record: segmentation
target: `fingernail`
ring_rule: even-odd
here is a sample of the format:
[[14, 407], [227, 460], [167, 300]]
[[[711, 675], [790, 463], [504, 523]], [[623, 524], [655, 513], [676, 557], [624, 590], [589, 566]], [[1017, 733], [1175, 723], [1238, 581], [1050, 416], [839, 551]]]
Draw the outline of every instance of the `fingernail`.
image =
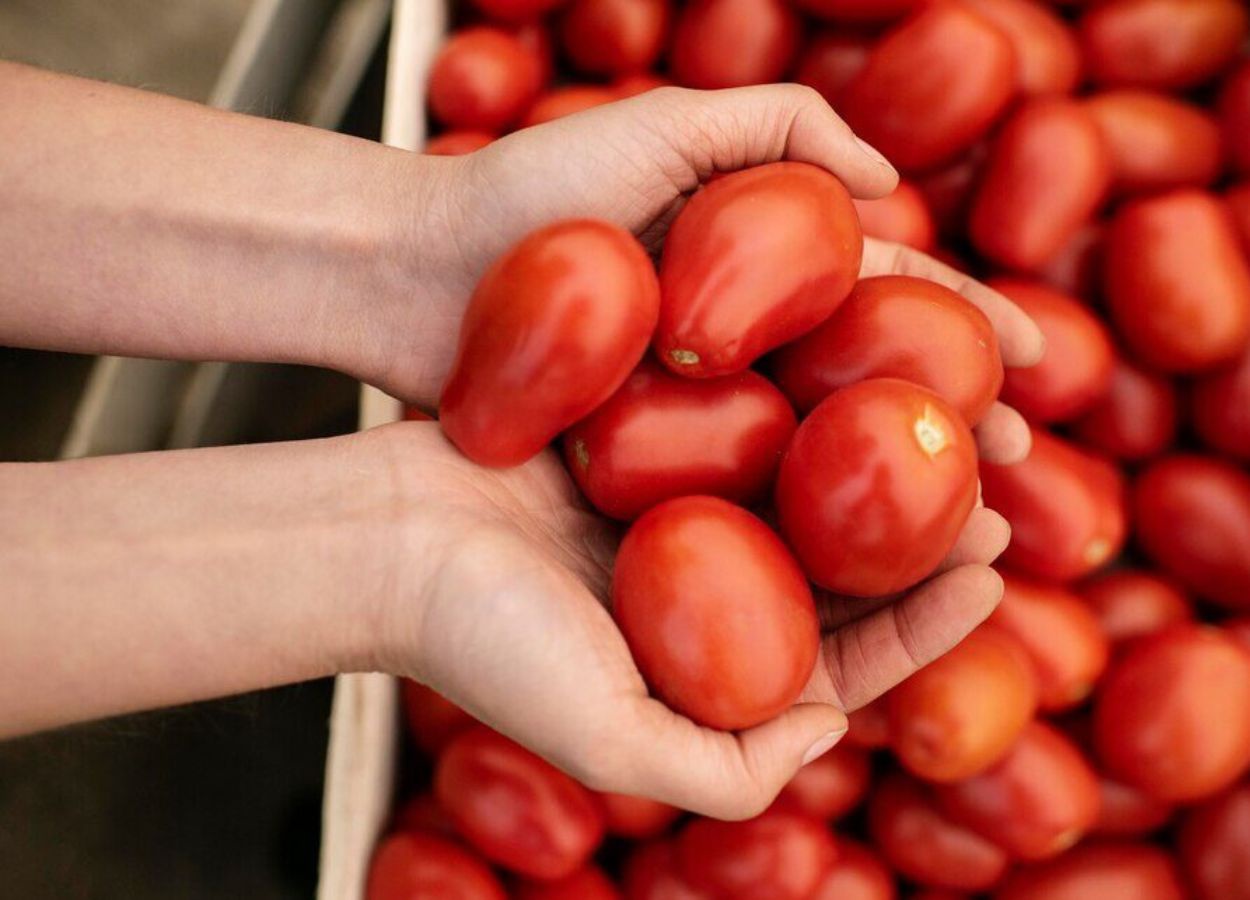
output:
[[875, 162], [888, 168], [893, 172], [894, 168], [890, 163], [878, 150], [860, 138], [856, 136], [855, 141], [863, 153]]
[[833, 748], [846, 733], [847, 729], [843, 729], [826, 734], [811, 745], [803, 756], [801, 765], [806, 765], [820, 757]]

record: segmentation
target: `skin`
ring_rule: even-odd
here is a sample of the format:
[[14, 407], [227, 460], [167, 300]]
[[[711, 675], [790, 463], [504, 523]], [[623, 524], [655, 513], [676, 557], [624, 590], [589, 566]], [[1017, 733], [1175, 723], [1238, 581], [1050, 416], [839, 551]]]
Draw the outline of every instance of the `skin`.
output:
[[[835, 744], [853, 711], [950, 647], [994, 609], [1002, 583], [986, 565], [1006, 546], [1006, 523], [986, 509], [975, 513], [940, 573], [907, 596], [869, 602], [822, 599], [823, 652], [801, 702], [769, 723], [735, 735], [701, 728], [650, 698], [605, 605], [615, 532], [583, 505], [554, 453], [509, 470], [481, 470], [456, 452], [433, 423], [407, 422], [340, 439], [0, 466], [0, 734], [13, 735], [87, 719], [350, 671], [380, 670], [416, 678], [596, 789], [648, 796], [711, 815], [742, 818], [762, 810], [803, 761]], [[420, 406], [432, 407], [451, 363], [463, 304], [488, 262], [534, 227], [572, 216], [602, 217], [632, 230], [654, 251], [683, 200], [707, 175], [785, 157], [829, 168], [860, 198], [884, 196], [897, 178], [808, 88], [769, 86], [706, 94], [666, 88], [506, 137], [467, 157], [424, 157], [310, 129], [227, 114], [143, 93], [0, 63], [0, 104], [7, 112], [0, 175], [0, 340], [9, 345], [175, 358], [299, 362], [336, 368]], [[1041, 358], [1042, 338], [1027, 317], [996, 293], [913, 251], [870, 241], [863, 274], [920, 274], [948, 284], [982, 307], [995, 325], [1007, 365], [1029, 365]], [[1005, 462], [1024, 457], [1030, 438], [1018, 416], [999, 405], [979, 427], [982, 455]]]

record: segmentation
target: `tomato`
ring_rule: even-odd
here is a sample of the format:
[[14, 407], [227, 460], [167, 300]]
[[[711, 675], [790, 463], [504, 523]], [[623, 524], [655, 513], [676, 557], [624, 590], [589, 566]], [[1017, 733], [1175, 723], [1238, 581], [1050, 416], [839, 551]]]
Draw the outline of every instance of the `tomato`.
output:
[[560, 32], [565, 54], [577, 69], [592, 75], [612, 76], [642, 71], [652, 66], [662, 50], [671, 13], [669, 0], [572, 0], [562, 18]]
[[675, 839], [640, 846], [628, 859], [623, 873], [622, 884], [626, 900], [713, 900], [710, 894], [692, 887], [681, 877], [678, 868]]
[[789, 67], [798, 47], [801, 23], [796, 13], [782, 0], [693, 0], [680, 11], [676, 22], [670, 54], [670, 68], [675, 81], [684, 86], [702, 89], [726, 88], [779, 81]]
[[541, 84], [545, 85], [553, 79], [555, 67], [555, 49], [551, 33], [545, 21], [540, 18], [505, 26], [506, 30], [520, 42], [522, 46], [534, 56], [538, 63], [541, 76]]
[[876, 749], [886, 747], [889, 742], [889, 721], [887, 709], [888, 693], [859, 708], [848, 712], [849, 728], [844, 740], [848, 747], [857, 747], [863, 749]]
[[1108, 641], [1117, 643], [1159, 631], [1192, 618], [1192, 609], [1187, 598], [1173, 582], [1155, 573], [1132, 569], [1118, 569], [1085, 582], [1077, 588], [1081, 596], [1095, 614]]
[[537, 97], [520, 122], [519, 127], [524, 128], [542, 124], [621, 99], [612, 88], [598, 85], [567, 85], [551, 89]]
[[1196, 594], [1235, 611], [1250, 610], [1250, 476], [1234, 465], [1215, 459], [1180, 454], [1160, 460], [1143, 472], [1136, 482], [1133, 499], [1134, 519], [1139, 543], [1149, 556], [1163, 569]]
[[845, 302], [821, 326], [778, 351], [773, 359], [773, 378], [801, 412], [808, 413], [832, 392], [870, 378], [889, 377], [902, 379], [932, 390], [952, 405], [969, 425], [977, 424], [997, 397], [1004, 375], [996, 334], [985, 314], [956, 292], [928, 280], [906, 276], [880, 276], [859, 281]]
[[611, 880], [595, 865], [587, 865], [567, 877], [553, 881], [523, 881], [514, 888], [511, 900], [620, 900], [621, 895]]
[[447, 839], [415, 831], [394, 834], [382, 840], [375, 851], [370, 867], [365, 894], [367, 900], [494, 900], [507, 900], [504, 888], [486, 864], [470, 851]]
[[805, 163], [783, 162], [755, 167], [720, 177], [699, 190], [674, 220], [664, 246], [660, 274], [663, 302], [654, 345], [662, 363], [682, 375], [702, 378], [745, 370], [758, 356], [811, 330], [835, 310], [854, 286], [862, 261], [862, 234], [850, 196], [841, 182], [827, 171]]
[[936, 226], [923, 195], [915, 185], [906, 181], [901, 181], [889, 196], [875, 200], [853, 200], [865, 236], [900, 243], [928, 253], [936, 246]]
[[1058, 858], [1015, 870], [994, 894], [994, 900], [1107, 900], [1123, 898], [1135, 900], [1185, 900], [1186, 894], [1173, 860], [1164, 849], [1146, 844], [1119, 843], [1081, 845]]
[[641, 359], [658, 316], [659, 292], [654, 270], [645, 250], [628, 231], [592, 220], [570, 220], [547, 226], [528, 235], [491, 265], [475, 289], [462, 321], [458, 353], [440, 402], [441, 425], [448, 436], [474, 463], [498, 466], [516, 465], [535, 455], [559, 433], [609, 398]]
[[1196, 431], [1207, 446], [1243, 461], [1250, 461], [1250, 347], [1246, 348], [1238, 360], [1228, 367], [1199, 377], [1194, 383], [1191, 395], [1191, 410], [1193, 423]]
[[1031, 100], [1016, 111], [996, 135], [972, 206], [969, 226], [972, 242], [986, 258], [1010, 268], [1028, 271], [1040, 269], [1088, 221], [1104, 199], [1111, 179], [1111, 158], [1092, 115], [1079, 101], [1058, 97], [1047, 97]]
[[1217, 108], [1224, 144], [1233, 168], [1240, 173], [1250, 173], [1250, 61], [1242, 61], [1226, 80], [1219, 95]]
[[1040, 283], [1014, 278], [997, 278], [987, 282], [1026, 312], [1039, 327], [1046, 341], [1045, 354], [1039, 363], [1031, 367], [1010, 369], [1006, 374], [1000, 398], [1033, 421], [1048, 422], [1068, 420], [1088, 409], [1109, 389], [1114, 369], [1115, 355], [1109, 334], [1100, 319], [1078, 300]]
[[1075, 37], [1065, 21], [1046, 5], [1032, 0], [963, 0], [1006, 33], [1013, 44], [1018, 62], [1017, 77], [1021, 93], [1031, 96], [1046, 94], [1069, 94], [1076, 88], [1081, 74], [1081, 57]]
[[847, 839], [838, 839], [838, 860], [824, 877], [811, 900], [897, 900], [898, 892], [894, 876], [875, 853], [863, 844]]
[[428, 155], [439, 155], [454, 156], [468, 154], [488, 145], [494, 140], [494, 136], [488, 132], [465, 130], [463, 131], [447, 131], [431, 139], [426, 143], [423, 152]]
[[523, 747], [482, 725], [461, 733], [442, 751], [434, 775], [434, 794], [466, 840], [490, 860], [517, 873], [534, 878], [557, 879], [570, 875], [587, 862], [603, 838], [603, 816], [594, 794]]
[[1007, 467], [981, 462], [982, 493], [985, 504], [1005, 516], [1012, 528], [1011, 543], [1002, 558], [1004, 564], [1038, 578], [1059, 581], [1073, 580], [1091, 573], [1115, 557], [1125, 543], [1126, 529], [1123, 476], [1113, 465], [1035, 427], [1032, 432], [1032, 450], [1025, 462]]
[[476, 720], [470, 715], [432, 689], [407, 678], [401, 680], [402, 705], [410, 739], [421, 749], [431, 756], [435, 756], [459, 733], [475, 724]]
[[1048, 261], [1036, 270], [1036, 274], [1044, 281], [1060, 290], [1087, 300], [1095, 298], [1100, 290], [1102, 281], [1102, 247], [1105, 229], [1101, 222], [1089, 222], [1079, 228]]
[[770, 381], [750, 370], [713, 379], [685, 379], [647, 359], [609, 400], [564, 434], [564, 450], [567, 466], [577, 484], [595, 507], [608, 516], [629, 521], [666, 499], [697, 494], [722, 497], [744, 505], [764, 497], [771, 486], [783, 453], [798, 425], [788, 400]]
[[772, 810], [746, 821], [727, 822], [704, 818], [694, 819], [676, 840], [679, 870], [687, 882], [723, 900], [809, 900], [822, 880], [838, 859], [838, 851], [831, 834], [824, 823], [796, 813]]
[[898, 18], [922, 6], [927, 0], [797, 0], [797, 5], [814, 16], [846, 22], [867, 23], [876, 23]]
[[1079, 21], [1078, 32], [1090, 77], [1099, 84], [1137, 86], [1170, 90], [1190, 88], [1211, 78], [1235, 59], [1246, 34], [1247, 16], [1243, 5], [1235, 0], [1107, 0], [1092, 7]]
[[646, 798], [614, 793], [600, 793], [600, 798], [604, 811], [607, 833], [633, 839], [642, 839], [654, 837], [665, 831], [680, 816], [680, 810], [666, 804]]
[[932, 4], [890, 32], [875, 46], [864, 69], [846, 88], [839, 111], [860, 136], [886, 155], [895, 165], [908, 172], [937, 168], [977, 142], [996, 121], [1016, 92], [1015, 53], [1010, 39], [987, 19], [963, 4]]
[[909, 588], [930, 574], [954, 545], [977, 499], [976, 447], [971, 432], [957, 411], [932, 391], [897, 379], [880, 378], [863, 381], [832, 393], [805, 418], [782, 459], [775, 493], [779, 528], [809, 576], [817, 584], [837, 593], [863, 597], [880, 596]]
[[838, 107], [844, 89], [864, 67], [874, 42], [869, 36], [839, 31], [819, 32], [800, 54], [793, 73], [793, 81], [816, 89], [831, 106]]
[[1173, 810], [1171, 805], [1158, 800], [1143, 791], [1101, 775], [1099, 781], [1100, 802], [1098, 819], [1090, 833], [1097, 835], [1115, 837], [1134, 837], [1145, 836], [1162, 828], [1170, 821]]
[[826, 753], [800, 768], [781, 792], [776, 802], [777, 806], [794, 809], [813, 818], [827, 821], [842, 818], [858, 806], [868, 791], [871, 779], [871, 760], [864, 750], [843, 744], [839, 744]]
[[968, 635], [960, 644], [892, 689], [888, 697], [891, 748], [904, 768], [930, 782], [951, 782], [969, 778], [993, 766], [1007, 754], [1037, 709], [1038, 686], [1028, 655], [1015, 639], [995, 625], [983, 625]]
[[477, 26], [464, 29], [454, 34], [441, 49], [430, 70], [428, 88], [429, 104], [434, 116], [449, 128], [493, 133], [502, 130], [521, 116], [541, 88], [543, 74], [537, 57], [512, 35], [499, 28]]
[[396, 809], [390, 827], [394, 831], [415, 831], [455, 838], [457, 834], [454, 823], [438, 803], [432, 792], [426, 791], [411, 796]]
[[1250, 651], [1250, 616], [1241, 616], [1233, 619], [1228, 619], [1221, 622], [1221, 627], [1235, 640], [1242, 645], [1245, 650]]
[[952, 163], [944, 167], [920, 176], [915, 183], [925, 198], [927, 206], [934, 218], [939, 231], [944, 235], [957, 235], [962, 239], [968, 212], [988, 154], [988, 143], [981, 140]]
[[1108, 390], [1072, 423], [1071, 432], [1077, 439], [1093, 448], [1118, 459], [1132, 461], [1142, 460], [1162, 453], [1174, 443], [1177, 431], [1178, 405], [1177, 390], [1170, 379], [1138, 367], [1123, 358], [1116, 358]]
[[1234, 227], [1242, 243], [1243, 249], [1250, 254], [1250, 182], [1242, 182], [1227, 189], [1224, 196], [1225, 203], [1232, 216]]
[[1179, 854], [1182, 867], [1194, 892], [1194, 900], [1250, 900], [1250, 783], [1244, 783], [1197, 806], [1186, 816], [1179, 834]]
[[618, 79], [613, 83], [612, 87], [618, 98], [622, 99], [638, 95], [665, 86], [671, 86], [672, 82], [667, 79], [652, 73], [643, 72], [624, 76]]
[[930, 791], [917, 781], [900, 774], [892, 774], [875, 788], [868, 800], [868, 828], [876, 848], [898, 874], [921, 885], [977, 892], [988, 889], [998, 882], [1009, 866], [1007, 855], [999, 846], [952, 820], [939, 809]]
[[516, 23], [534, 20], [559, 7], [566, 0], [473, 0], [473, 5], [493, 19]]
[[769, 527], [746, 511], [721, 499], [695, 496], [671, 500], [651, 509], [634, 523], [621, 544], [614, 568], [612, 591], [613, 613], [639, 668], [658, 697], [674, 709], [707, 726], [725, 730], [745, 729], [774, 717], [794, 703], [813, 670], [818, 649], [819, 626], [811, 592], [795, 560]]

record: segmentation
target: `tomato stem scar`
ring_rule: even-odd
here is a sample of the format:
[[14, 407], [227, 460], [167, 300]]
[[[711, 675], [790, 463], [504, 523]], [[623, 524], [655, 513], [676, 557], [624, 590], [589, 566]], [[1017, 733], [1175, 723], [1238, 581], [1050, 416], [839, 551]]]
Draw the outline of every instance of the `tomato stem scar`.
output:
[[934, 457], [949, 446], [949, 441], [946, 433], [934, 416], [932, 408], [926, 403], [922, 416], [915, 420], [913, 430], [916, 440], [921, 448], [930, 458]]
[[588, 468], [590, 460], [590, 456], [584, 441], [578, 438], [574, 443], [573, 450], [577, 463], [584, 469]]
[[676, 363], [684, 366], [697, 364], [700, 360], [699, 355], [693, 351], [679, 348], [669, 351], [670, 358]]

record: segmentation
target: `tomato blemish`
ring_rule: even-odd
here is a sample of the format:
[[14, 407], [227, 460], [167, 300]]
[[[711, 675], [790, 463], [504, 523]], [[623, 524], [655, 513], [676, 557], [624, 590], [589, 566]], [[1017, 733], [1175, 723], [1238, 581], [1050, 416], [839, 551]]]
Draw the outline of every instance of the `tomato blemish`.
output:
[[931, 459], [949, 446], [949, 441], [945, 431], [935, 417], [932, 408], [926, 404], [923, 415], [914, 422], [913, 432], [920, 447]]

